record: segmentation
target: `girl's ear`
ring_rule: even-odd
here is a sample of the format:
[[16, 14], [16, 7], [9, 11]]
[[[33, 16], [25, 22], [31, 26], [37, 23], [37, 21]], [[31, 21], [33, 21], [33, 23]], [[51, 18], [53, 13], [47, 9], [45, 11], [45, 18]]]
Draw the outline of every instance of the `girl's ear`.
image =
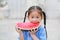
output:
[[44, 15], [42, 15], [42, 19], [44, 19]]
[[28, 18], [28, 16], [25, 17]]
[[26, 16], [27, 18], [29, 17], [27, 16]]

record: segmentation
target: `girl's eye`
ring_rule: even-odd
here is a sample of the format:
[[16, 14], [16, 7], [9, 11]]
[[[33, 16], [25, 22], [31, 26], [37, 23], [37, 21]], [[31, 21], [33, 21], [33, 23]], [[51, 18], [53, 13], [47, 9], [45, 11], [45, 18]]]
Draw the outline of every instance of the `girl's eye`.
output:
[[34, 18], [33, 16], [32, 18]]
[[38, 18], [40, 17], [35, 17]]

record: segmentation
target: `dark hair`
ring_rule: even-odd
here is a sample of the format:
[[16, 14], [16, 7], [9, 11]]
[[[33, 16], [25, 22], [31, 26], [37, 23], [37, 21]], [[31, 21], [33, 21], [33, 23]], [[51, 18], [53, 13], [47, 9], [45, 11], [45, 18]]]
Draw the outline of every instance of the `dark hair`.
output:
[[43, 12], [44, 18], [44, 26], [46, 33], [46, 37], [47, 39], [47, 34], [46, 23], [46, 16], [45, 12]]
[[41, 15], [42, 17], [42, 9], [38, 6], [33, 6], [29, 8], [28, 11], [28, 16], [29, 16], [31, 12], [37, 10]]
[[42, 9], [38, 6], [33, 6], [29, 8], [25, 13], [24, 21], [25, 23], [26, 16], [28, 12], [28, 17], [32, 11], [37, 10], [38, 10], [38, 11], [41, 15], [42, 17]]
[[40, 15], [41, 13], [41, 17], [43, 14], [44, 18], [44, 27], [46, 31], [46, 37], [47, 35], [46, 24], [46, 15], [44, 11], [42, 11], [42, 9], [38, 6], [33, 6], [29, 8], [25, 13], [24, 21], [25, 23], [26, 16], [28, 12], [28, 17], [32, 11], [33, 10], [37, 10], [41, 12]]

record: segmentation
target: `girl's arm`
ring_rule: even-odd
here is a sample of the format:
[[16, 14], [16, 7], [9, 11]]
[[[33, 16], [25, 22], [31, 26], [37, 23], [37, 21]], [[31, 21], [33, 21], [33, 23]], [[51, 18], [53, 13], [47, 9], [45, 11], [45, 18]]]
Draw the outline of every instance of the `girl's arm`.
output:
[[24, 40], [23, 31], [20, 30], [19, 35], [20, 33], [20, 40]]
[[32, 40], [39, 40], [37, 36], [34, 34], [30, 36], [34, 39]]
[[36, 36], [35, 32], [36, 34], [37, 30], [33, 30], [35, 31], [30, 31], [30, 34], [33, 39], [34, 40], [38, 40], [40, 39]]
[[16, 28], [17, 33], [18, 32], [20, 36], [20, 40], [24, 40], [23, 32], [20, 30], [18, 30], [17, 26]]

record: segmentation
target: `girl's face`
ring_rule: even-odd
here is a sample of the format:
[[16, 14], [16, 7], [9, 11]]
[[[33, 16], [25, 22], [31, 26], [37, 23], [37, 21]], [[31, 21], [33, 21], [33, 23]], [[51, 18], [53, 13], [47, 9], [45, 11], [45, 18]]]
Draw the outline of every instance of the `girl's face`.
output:
[[28, 17], [29, 21], [33, 23], [36, 23], [41, 21], [42, 19], [42, 15], [36, 11], [33, 11], [33, 13], [32, 11]]

